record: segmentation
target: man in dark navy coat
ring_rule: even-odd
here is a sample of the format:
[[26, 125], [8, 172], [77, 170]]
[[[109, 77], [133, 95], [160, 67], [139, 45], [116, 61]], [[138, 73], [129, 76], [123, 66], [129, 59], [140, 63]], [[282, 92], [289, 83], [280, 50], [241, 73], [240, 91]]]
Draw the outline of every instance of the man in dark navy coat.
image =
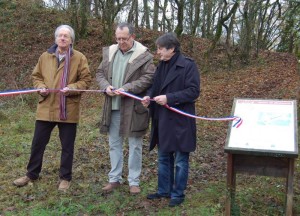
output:
[[[145, 107], [149, 106], [151, 114], [152, 120], [150, 147], [150, 152], [157, 144], [158, 148], [158, 189], [156, 193], [147, 195], [147, 199], [159, 199], [165, 197], [170, 198], [169, 206], [172, 207], [179, 205], [184, 201], [184, 191], [187, 185], [189, 166], [189, 153], [195, 151], [196, 145], [196, 122], [195, 118], [185, 116], [168, 109], [165, 106], [173, 107], [190, 114], [195, 114], [195, 101], [198, 97], [200, 93], [200, 74], [194, 61], [182, 55], [180, 51], [180, 44], [174, 33], [166, 33], [156, 40], [157, 51], [161, 60], [156, 70], [152, 87], [148, 90], [148, 95], [143, 98], [142, 102]], [[154, 102], [150, 102], [150, 98], [153, 98]]]

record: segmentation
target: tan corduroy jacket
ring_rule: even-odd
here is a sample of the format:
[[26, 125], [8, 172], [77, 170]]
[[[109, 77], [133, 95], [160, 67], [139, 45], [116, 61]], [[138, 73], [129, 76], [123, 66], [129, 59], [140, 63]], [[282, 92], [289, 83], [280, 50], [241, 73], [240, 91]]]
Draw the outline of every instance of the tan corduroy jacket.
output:
[[[38, 120], [58, 122], [74, 123], [78, 123], [79, 119], [80, 111], [80, 106], [81, 92], [71, 92], [69, 96], [66, 97], [66, 102], [67, 120], [63, 121], [59, 118], [60, 114], [60, 110], [59, 106], [60, 102], [60, 93], [56, 91], [54, 92], [50, 91], [49, 95], [45, 96], [40, 96], [39, 102], [37, 107], [36, 118]], [[61, 89], [60, 84], [64, 66], [65, 60], [59, 64], [57, 59], [55, 55], [55, 52], [57, 45], [54, 45], [48, 49], [48, 51], [43, 53], [40, 57], [37, 64], [34, 69], [32, 74], [33, 84], [35, 88]], [[80, 52], [73, 49], [72, 51], [70, 63], [70, 72], [68, 77], [67, 86], [71, 89], [87, 89], [91, 82], [91, 74], [89, 70], [88, 63], [86, 57]]]

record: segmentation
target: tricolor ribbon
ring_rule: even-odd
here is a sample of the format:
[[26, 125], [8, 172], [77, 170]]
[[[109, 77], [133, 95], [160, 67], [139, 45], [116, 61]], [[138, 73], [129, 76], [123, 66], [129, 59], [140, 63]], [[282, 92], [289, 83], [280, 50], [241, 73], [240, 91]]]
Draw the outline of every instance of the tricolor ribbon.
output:
[[[236, 116], [225, 117], [221, 118], [215, 118], [203, 117], [190, 114], [176, 108], [170, 106], [166, 104], [164, 107], [172, 111], [185, 116], [197, 119], [213, 121], [235, 121], [235, 122], [233, 125], [233, 127], [239, 128], [242, 123], [243, 122], [241, 118]], [[127, 92], [123, 91], [117, 91], [121, 94], [132, 98], [137, 100], [141, 101], [143, 100], [142, 98]], [[153, 99], [150, 100], [153, 101]]]
[[11, 96], [15, 95], [26, 94], [40, 91], [40, 89], [26, 89], [22, 90], [16, 90], [18, 91], [14, 90], [2, 92], [0, 92], [0, 96]]
[[[13, 90], [0, 92], [0, 97], [3, 96], [10, 96], [23, 94], [27, 94], [35, 92], [38, 92], [43, 89], [25, 89], [23, 90]], [[73, 89], [69, 89], [68, 91], [85, 92], [94, 92], [103, 93], [106, 91], [104, 90], [89, 90]], [[63, 89], [47, 89], [48, 92], [59, 92]]]
[[[170, 106], [166, 104], [164, 107], [172, 111], [185, 116], [197, 119], [212, 121], [232, 121], [234, 122], [232, 127], [234, 127], [239, 128], [243, 121], [241, 117], [236, 116], [232, 116], [220, 118], [215, 118], [203, 117], [195, 115], [190, 114], [176, 108]], [[0, 96], [9, 96], [21, 94], [27, 94], [35, 92], [39, 92], [41, 89], [26, 89], [24, 90], [14, 90], [10, 91], [0, 92]], [[144, 100], [140, 97], [125, 91], [118, 91], [120, 94], [134, 99], [137, 100], [141, 101]], [[105, 90], [89, 90], [71, 89], [67, 90], [69, 91], [86, 92], [90, 92], [105, 93]], [[50, 92], [58, 92], [62, 89], [46, 89]], [[153, 99], [150, 100], [153, 101]]]

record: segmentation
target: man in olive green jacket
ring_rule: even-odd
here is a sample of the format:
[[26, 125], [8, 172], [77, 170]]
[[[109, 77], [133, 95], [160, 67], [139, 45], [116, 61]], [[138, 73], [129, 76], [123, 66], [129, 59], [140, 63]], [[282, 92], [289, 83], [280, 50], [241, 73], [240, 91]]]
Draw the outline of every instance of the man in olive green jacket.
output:
[[78, 51], [71, 48], [75, 38], [74, 30], [69, 25], [60, 25], [55, 32], [55, 44], [40, 56], [39, 60], [32, 74], [33, 83], [35, 88], [39, 89], [40, 98], [37, 108], [35, 130], [32, 143], [30, 160], [27, 166], [27, 171], [26, 176], [19, 178], [12, 183], [17, 186], [24, 186], [29, 182], [38, 179], [42, 166], [43, 156], [45, 148], [49, 141], [51, 133], [55, 126], [58, 126], [62, 149], [60, 171], [60, 177], [61, 181], [58, 190], [65, 191], [69, 188], [72, 177], [72, 166], [77, 124], [79, 120], [81, 92], [75, 91], [77, 89], [82, 90], [87, 89], [91, 81], [91, 76], [86, 57]]
[[103, 59], [97, 71], [96, 75], [100, 88], [106, 91], [105, 101], [103, 107], [103, 111], [100, 129], [102, 133], [109, 133], [110, 156], [111, 166], [111, 170], [109, 174], [109, 183], [102, 189], [108, 193], [120, 185], [122, 179], [123, 157], [123, 152], [122, 147], [124, 138], [128, 136], [129, 148], [129, 154], [128, 165], [129, 171], [128, 178], [131, 194], [136, 194], [140, 192], [139, 183], [139, 177], [141, 172], [142, 160], [142, 136], [146, 133], [149, 123], [149, 116], [148, 109], [143, 106], [140, 101], [125, 96], [121, 96], [120, 92], [125, 91], [141, 97], [145, 95], [146, 91], [151, 85], [155, 67], [153, 64], [153, 56], [144, 45], [134, 40], [134, 29], [129, 23], [122, 23], [117, 26], [115, 34], [117, 43], [108, 47], [103, 48]]

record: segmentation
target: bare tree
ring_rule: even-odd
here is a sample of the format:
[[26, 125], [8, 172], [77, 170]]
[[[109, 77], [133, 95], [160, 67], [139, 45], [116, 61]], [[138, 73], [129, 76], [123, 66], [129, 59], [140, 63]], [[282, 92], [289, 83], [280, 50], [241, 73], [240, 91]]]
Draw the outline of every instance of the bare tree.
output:
[[[125, 15], [127, 21], [133, 23], [136, 27], [141, 25], [147, 28], [153, 28], [154, 31], [175, 31], [179, 37], [183, 32], [195, 36], [200, 36], [212, 40], [211, 53], [218, 43], [223, 43], [222, 38], [225, 38], [225, 46], [230, 63], [231, 61], [231, 47], [237, 45], [241, 52], [241, 59], [246, 63], [248, 62], [250, 55], [254, 50], [257, 57], [260, 49], [276, 49], [280, 51], [299, 52], [300, 36], [300, 4], [299, 0], [197, 0], [162, 0], [140, 1], [144, 5], [139, 8], [139, 0], [48, 0], [48, 4], [57, 9], [69, 12], [70, 16], [70, 21], [76, 32], [82, 36], [86, 34], [88, 23], [87, 21], [90, 15], [95, 16], [101, 20], [103, 28], [104, 39], [108, 43], [112, 42], [113, 35], [114, 23]], [[32, 3], [37, 2], [40, 4], [42, 0], [30, 0]]]
[[179, 36], [182, 34], [183, 30], [184, 13], [184, 10], [185, 0], [175, 0], [175, 2], [177, 6], [177, 25], [174, 32]]
[[102, 13], [102, 19], [103, 27], [104, 39], [106, 43], [112, 43], [114, 30], [114, 22], [116, 17], [121, 10], [127, 5], [130, 0], [122, 0], [124, 1], [119, 0], [115, 1], [111, 0], [99, 0], [99, 7]]
[[[226, 52], [228, 59], [228, 67], [231, 68], [232, 64], [232, 55], [233, 57], [232, 47], [234, 44], [233, 39], [232, 41], [233, 35], [233, 27], [235, 22], [236, 14], [236, 13], [238, 6], [232, 11], [232, 15], [230, 19], [229, 25], [227, 26], [226, 22], [222, 23], [222, 24], [226, 30], [226, 40], [225, 44]], [[240, 2], [240, 0], [239, 0], [235, 2], [235, 4], [239, 4]]]
[[159, 7], [159, 0], [154, 0], [154, 4], [153, 17], [153, 30], [156, 30], [157, 32], [158, 28], [158, 23]]
[[242, 17], [243, 18], [241, 26], [240, 42], [239, 44], [241, 51], [241, 56], [240, 56], [243, 63], [248, 64], [250, 59], [250, 53], [253, 46], [254, 29], [254, 25], [256, 21], [258, 8], [258, 4], [256, 1], [252, 0], [246, 0], [243, 8]]
[[79, 1], [80, 5], [80, 16], [81, 20], [80, 33], [79, 31], [80, 37], [85, 37], [87, 33], [88, 19], [88, 15], [90, 12], [89, 8], [90, 8], [89, 0], [81, 0]]
[[147, 0], [143, 0], [144, 10], [144, 16], [146, 24], [146, 28], [150, 29], [151, 28], [150, 25], [150, 18], [149, 9], [148, 2]]
[[195, 0], [195, 6], [194, 19], [191, 23], [191, 33], [192, 35], [196, 35], [198, 26], [199, 26], [200, 22], [200, 13], [201, 1], [199, 0]]
[[138, 8], [139, 3], [138, 0], [132, 0], [131, 3], [130, 12], [129, 10], [127, 22], [134, 24], [135, 27], [138, 27], [139, 25], [139, 6]]
[[258, 55], [259, 50], [262, 49], [267, 49], [272, 46], [275, 42], [278, 36], [278, 28], [279, 20], [281, 16], [280, 6], [281, 8], [281, 6], [278, 0], [272, 3], [270, 2], [272, 1], [268, 0], [266, 1], [260, 1], [258, 8], [257, 32], [256, 43], [256, 55]]
[[71, 18], [71, 24], [75, 32], [76, 36], [77, 39], [79, 36], [79, 22], [77, 14], [78, 6], [77, 2], [75, 1], [77, 0], [71, 0], [70, 4]]
[[202, 37], [205, 38], [211, 38], [212, 32], [211, 25], [212, 27], [212, 21], [213, 5], [214, 1], [212, 0], [208, 1], [204, 1], [203, 4], [202, 26], [201, 25], [202, 33]]
[[282, 29], [280, 33], [281, 39], [277, 49], [279, 51], [286, 51], [292, 53], [294, 50], [295, 54], [300, 55], [299, 50], [300, 37], [299, 33], [300, 29], [300, 15], [299, 17], [300, 11], [300, 2], [296, 1], [289, 1], [287, 2], [288, 6], [287, 9], [284, 13], [283, 18]]
[[171, 18], [167, 18], [167, 13], [170, 11], [167, 11], [168, 1], [169, 0], [164, 0], [164, 3], [162, 7], [161, 8], [162, 13], [161, 30], [164, 32], [169, 31], [167, 32], [171, 32], [173, 27], [171, 22]]

